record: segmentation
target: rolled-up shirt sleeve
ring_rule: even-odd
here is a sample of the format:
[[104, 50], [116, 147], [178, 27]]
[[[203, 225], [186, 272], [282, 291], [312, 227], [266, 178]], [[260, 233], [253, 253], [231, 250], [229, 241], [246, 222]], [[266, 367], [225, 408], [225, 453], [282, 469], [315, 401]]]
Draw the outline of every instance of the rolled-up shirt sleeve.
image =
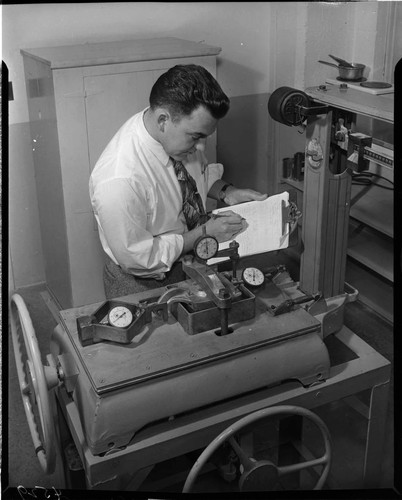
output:
[[209, 191], [216, 181], [221, 179], [224, 171], [224, 168], [222, 164], [218, 163], [213, 163], [208, 165], [209, 174], [208, 175], [207, 192], [210, 192]]
[[172, 265], [180, 256], [183, 248], [183, 238], [178, 227], [174, 227], [174, 221], [170, 230], [160, 234], [154, 235], [151, 228], [155, 226], [155, 207], [157, 200], [153, 199], [153, 191], [142, 183], [134, 183], [126, 178], [116, 178], [111, 181], [104, 183], [98, 183], [91, 193], [91, 201], [98, 224], [101, 241], [106, 252], [124, 271], [137, 276], [147, 278], [161, 278], [164, 273], [170, 270]]
[[196, 181], [199, 192], [202, 198], [205, 206], [208, 194], [210, 189], [214, 184], [218, 180], [222, 177], [224, 170], [223, 165], [219, 163], [215, 163], [203, 164], [198, 155], [196, 155], [194, 161], [190, 161], [186, 163], [186, 167], [190, 174]]

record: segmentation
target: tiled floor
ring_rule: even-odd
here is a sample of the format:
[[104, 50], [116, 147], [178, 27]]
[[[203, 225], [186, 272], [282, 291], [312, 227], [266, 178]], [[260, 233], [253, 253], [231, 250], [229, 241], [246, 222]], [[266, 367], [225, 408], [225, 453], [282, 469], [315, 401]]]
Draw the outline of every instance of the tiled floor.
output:
[[[31, 487], [38, 485], [45, 487], [58, 487], [62, 485], [59, 471], [49, 476], [44, 475], [36, 458], [19, 391], [19, 385], [12, 348], [11, 340], [9, 340], [8, 387], [8, 462], [8, 482], [5, 478], [5, 471], [3, 466], [3, 483], [16, 487], [20, 485]], [[360, 480], [362, 471], [365, 429], [366, 424], [363, 418], [340, 401], [320, 408], [316, 411], [328, 425], [334, 442], [334, 458], [333, 467], [337, 481], [341, 481], [341, 488], [361, 488]], [[393, 332], [391, 326], [362, 304], [357, 302], [346, 305], [345, 324], [389, 360], [393, 361]], [[49, 339], [56, 322], [41, 297], [42, 287], [20, 291], [27, 304], [43, 355], [49, 351]], [[381, 488], [392, 488], [394, 483], [393, 428], [393, 384], [391, 380], [391, 394], [388, 411], [386, 440], [383, 458]], [[233, 491], [233, 484], [225, 483], [219, 476], [215, 470], [200, 477], [196, 491], [215, 492]], [[167, 474], [172, 474], [171, 464], [162, 464], [153, 474], [159, 478]], [[180, 491], [183, 483], [179, 482], [172, 490]], [[172, 491], [171, 485], [166, 491]]]

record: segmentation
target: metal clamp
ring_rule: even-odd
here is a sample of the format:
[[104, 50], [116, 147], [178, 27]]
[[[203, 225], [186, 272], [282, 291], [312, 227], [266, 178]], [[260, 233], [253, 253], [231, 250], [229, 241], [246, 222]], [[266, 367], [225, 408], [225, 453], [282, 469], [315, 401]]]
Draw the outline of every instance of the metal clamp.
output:
[[345, 282], [344, 287], [345, 293], [332, 297], [320, 301], [320, 313], [317, 311], [314, 315], [314, 303], [308, 311], [312, 314], [322, 323], [321, 329], [323, 338], [325, 338], [329, 335], [337, 332], [342, 328], [344, 320], [344, 310], [345, 304], [357, 300], [359, 291]]

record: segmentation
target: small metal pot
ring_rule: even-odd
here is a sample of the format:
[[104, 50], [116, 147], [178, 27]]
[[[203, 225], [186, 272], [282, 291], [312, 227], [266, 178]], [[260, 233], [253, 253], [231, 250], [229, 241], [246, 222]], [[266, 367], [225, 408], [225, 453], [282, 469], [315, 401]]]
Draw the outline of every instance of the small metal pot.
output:
[[348, 67], [320, 60], [319, 62], [337, 68], [339, 72], [339, 77], [344, 80], [354, 81], [363, 78], [363, 72], [365, 68], [364, 64], [355, 63], [351, 63], [352, 67]]

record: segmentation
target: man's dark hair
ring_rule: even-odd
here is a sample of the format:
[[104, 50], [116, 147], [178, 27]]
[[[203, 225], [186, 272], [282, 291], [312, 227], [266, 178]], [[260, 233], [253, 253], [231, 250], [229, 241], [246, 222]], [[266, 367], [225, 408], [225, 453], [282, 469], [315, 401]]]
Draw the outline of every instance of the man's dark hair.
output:
[[188, 65], [176, 65], [160, 76], [152, 87], [150, 95], [150, 105], [153, 110], [159, 107], [167, 107], [172, 115], [173, 120], [179, 119], [182, 116], [188, 116], [202, 104], [216, 120], [224, 117], [229, 109], [230, 101], [215, 79], [204, 67], [193, 64]]

